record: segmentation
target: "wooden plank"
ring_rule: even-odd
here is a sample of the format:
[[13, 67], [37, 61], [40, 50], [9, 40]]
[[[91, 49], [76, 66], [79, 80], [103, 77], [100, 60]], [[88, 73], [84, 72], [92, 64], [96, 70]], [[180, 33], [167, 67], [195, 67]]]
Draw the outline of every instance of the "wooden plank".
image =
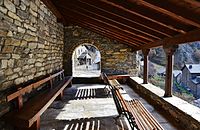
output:
[[125, 2], [121, 2], [113, 0], [100, 0], [108, 4], [116, 7], [122, 10], [125, 10], [131, 14], [134, 14], [145, 19], [153, 22], [157, 24], [158, 25], [160, 25], [172, 30], [180, 33], [184, 33], [182, 34], [186, 33], [185, 31], [178, 29], [177, 29], [173, 27], [160, 22], [156, 20], [146, 16], [138, 13], [134, 11], [132, 7], [131, 9], [128, 4]]
[[156, 11], [163, 14], [168, 16], [172, 18], [187, 24], [200, 28], [200, 24], [191, 20], [186, 18], [179, 15], [177, 15], [177, 14], [167, 10], [160, 7], [147, 2], [142, 0], [127, 0], [131, 3], [135, 3], [141, 6], [144, 6]]
[[199, 18], [200, 12], [196, 11], [196, 9], [197, 11], [199, 7], [200, 9], [200, 2], [195, 0], [165, 0], [161, 2], [156, 1], [152, 0], [144, 0], [147, 2], [153, 5], [158, 6], [158, 7], [169, 11], [178, 15], [178, 16], [186, 18], [195, 22], [199, 24], [200, 24], [200, 16]]
[[84, 28], [89, 29], [99, 34], [108, 38], [110, 38], [114, 40], [116, 40], [120, 42], [128, 45], [134, 48], [134, 49], [138, 47], [136, 46], [142, 45], [142, 42], [138, 41], [138, 39], [133, 37], [131, 38], [129, 38], [128, 34], [126, 37], [122, 35], [120, 35], [109, 30], [110, 29], [105, 29], [95, 25], [91, 24], [88, 22], [80, 21], [76, 20], [72, 20], [72, 19], [75, 19], [71, 17], [70, 20], [71, 22], [71, 20], [74, 22], [72, 23], [76, 23], [80, 26]]
[[113, 18], [117, 17], [115, 18], [117, 19], [124, 22], [128, 25], [148, 33], [155, 35], [159, 37], [170, 37], [172, 36], [164, 32], [157, 30], [156, 29], [149, 26], [146, 26], [142, 24], [139, 22], [133, 21], [136, 19], [132, 18], [130, 19], [126, 14], [126, 18], [124, 15], [126, 13], [122, 14], [124, 12], [117, 12], [116, 9], [111, 8], [107, 8], [104, 4], [99, 1], [83, 0], [77, 0], [80, 2], [95, 8], [101, 10], [101, 12], [105, 12], [105, 13], [109, 14], [109, 17]]
[[[159, 35], [159, 34], [155, 32], [142, 27], [137, 25], [134, 25], [136, 24], [127, 20], [117, 16], [111, 13], [105, 11], [100, 8], [95, 7], [81, 2], [81, 0], [77, 5], [77, 1], [73, 1], [69, 3], [68, 2], [67, 5], [65, 5], [57, 3], [57, 7], [64, 7], [68, 6], [71, 9], [76, 10], [80, 12], [84, 12], [81, 10], [83, 10], [89, 13], [89, 14], [93, 14], [103, 21], [113, 22], [112, 23], [113, 25], [126, 27], [127, 28], [130, 30], [132, 30], [132, 32], [137, 33], [142, 35], [151, 37], [155, 39], [162, 39], [158, 36], [162, 36], [163, 38], [163, 35]], [[141, 29], [138, 29], [139, 28]]]
[[[73, 8], [71, 7], [63, 7], [63, 12], [65, 9], [66, 13], [65, 11], [66, 14], [67, 12], [69, 17], [70, 15], [74, 17], [76, 16], [80, 16], [79, 18], [80, 20], [80, 18], [85, 20], [87, 17], [87, 19], [95, 21], [93, 23], [94, 25], [96, 21], [97, 22], [103, 24], [105, 24], [103, 25], [108, 27], [106, 28], [111, 28], [109, 27], [115, 28], [122, 31], [139, 38], [144, 39], [148, 41], [153, 41], [156, 39], [151, 37], [137, 32], [137, 33], [132, 30], [131, 29], [119, 24], [115, 24], [111, 21], [107, 20], [109, 19], [101, 18], [101, 16], [98, 16], [93, 13], [87, 12], [87, 11], [83, 9], [77, 8], [74, 6]], [[61, 6], [60, 7], [61, 9]]]
[[129, 75], [110, 75], [112, 76], [108, 76], [108, 78], [109, 80], [114, 79], [120, 79], [129, 78], [131, 76]]
[[[92, 30], [97, 33], [101, 35], [112, 39], [117, 40], [120, 42], [127, 44], [135, 48], [137, 48], [137, 46], [144, 44], [140, 39], [133, 37], [135, 36], [129, 37], [131, 36], [127, 34], [126, 36], [118, 34], [117, 32], [115, 34], [115, 30], [113, 30], [108, 29], [98, 26], [99, 25], [90, 24], [90, 22], [81, 21], [70, 16], [67, 16], [71, 19], [69, 20], [73, 22], [71, 23], [76, 23], [80, 26], [84, 28]], [[119, 30], [116, 30], [116, 32], [117, 31]], [[120, 30], [119, 31], [120, 33]]]
[[[122, 10], [119, 8], [110, 4], [108, 4], [102, 1], [98, 1], [84, 0], [77, 0], [83, 2], [98, 8], [102, 9], [107, 12], [111, 12], [109, 13], [119, 16], [117, 17], [125, 18], [125, 19], [135, 23], [136, 24], [143, 27], [156, 32], [162, 34], [167, 37], [174, 36], [172, 35], [176, 34], [176, 31], [174, 31], [168, 28], [161, 25], [157, 24], [154, 22], [147, 20], [144, 18], [139, 16], [132, 13], [131, 14], [129, 10]], [[68, 1], [67, 3], [65, 0], [57, 0], [55, 3], [57, 7], [61, 3], [66, 6], [67, 6]], [[77, 4], [79, 4], [78, 1]]]

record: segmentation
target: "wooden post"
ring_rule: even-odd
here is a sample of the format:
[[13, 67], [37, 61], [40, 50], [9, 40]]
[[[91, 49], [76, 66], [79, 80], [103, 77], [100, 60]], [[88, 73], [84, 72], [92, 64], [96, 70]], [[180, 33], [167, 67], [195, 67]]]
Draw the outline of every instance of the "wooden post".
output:
[[29, 129], [30, 130], [40, 130], [40, 116], [38, 116], [37, 120], [35, 122]]
[[[18, 111], [19, 110], [23, 107], [23, 95], [19, 95], [17, 98]], [[21, 87], [17, 89], [19, 90], [23, 88], [21, 88]]]
[[64, 91], [62, 91], [58, 96], [56, 99], [57, 100], [62, 100], [63, 99]]
[[150, 49], [146, 49], [142, 50], [142, 52], [144, 57], [144, 61], [143, 74], [143, 83], [146, 84], [148, 83], [148, 56]]
[[178, 45], [174, 45], [172, 46], [163, 46], [164, 50], [166, 54], [166, 61], [167, 59], [166, 66], [166, 70], [165, 85], [165, 92], [164, 97], [171, 97], [172, 95], [173, 79], [173, 68], [174, 62], [173, 64], [174, 60], [174, 53], [178, 47]]

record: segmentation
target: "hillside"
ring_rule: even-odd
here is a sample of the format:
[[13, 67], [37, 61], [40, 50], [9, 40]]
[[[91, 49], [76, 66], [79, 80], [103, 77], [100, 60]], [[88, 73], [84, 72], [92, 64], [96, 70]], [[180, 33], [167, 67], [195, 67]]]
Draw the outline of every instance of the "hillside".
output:
[[[193, 42], [195, 43], [185, 44], [179, 45], [179, 47], [175, 53], [174, 58], [174, 64], [176, 69], [181, 69], [185, 63], [200, 63], [200, 42]], [[157, 64], [164, 66], [166, 62], [165, 55], [163, 48], [154, 48], [156, 49], [152, 49], [149, 56], [150, 61]]]

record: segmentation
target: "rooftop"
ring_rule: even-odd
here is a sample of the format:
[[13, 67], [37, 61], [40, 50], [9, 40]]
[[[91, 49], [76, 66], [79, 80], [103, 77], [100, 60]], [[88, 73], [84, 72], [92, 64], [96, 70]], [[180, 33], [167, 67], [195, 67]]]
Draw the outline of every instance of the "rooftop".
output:
[[187, 64], [185, 65], [190, 72], [191, 73], [200, 73], [200, 64]]

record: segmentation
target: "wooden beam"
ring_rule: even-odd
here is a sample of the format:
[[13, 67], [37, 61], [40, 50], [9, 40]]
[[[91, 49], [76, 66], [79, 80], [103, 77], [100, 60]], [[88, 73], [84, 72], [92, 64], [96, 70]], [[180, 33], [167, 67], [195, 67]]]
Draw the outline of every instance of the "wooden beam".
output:
[[139, 43], [133, 40], [131, 42], [131, 39], [126, 38], [121, 35], [119, 35], [112, 32], [114, 31], [110, 31], [106, 29], [104, 29], [98, 26], [91, 24], [87, 22], [85, 22], [75, 19], [71, 17], [70, 18], [69, 22], [70, 20], [73, 23], [75, 23], [82, 27], [93, 31], [94, 32], [106, 37], [110, 38], [114, 40], [116, 40], [123, 43], [128, 45], [134, 48], [134, 49], [138, 48], [139, 50], [138, 46], [142, 44], [140, 43]]
[[[161, 34], [162, 35], [166, 37], [171, 37], [171, 35], [167, 34], [166, 30], [162, 31], [160, 29], [151, 27], [152, 26], [147, 26], [143, 24], [142, 23], [137, 21], [139, 19], [135, 19], [137, 18], [130, 16], [132, 15], [125, 15], [127, 14], [122, 11], [119, 11], [116, 9], [112, 7], [108, 8], [109, 7], [105, 6], [105, 3], [103, 3], [100, 1], [83, 0], [82, 0], [78, 0], [78, 1], [88, 5], [91, 7], [93, 7], [102, 11], [103, 12], [104, 12], [112, 16], [112, 18], [115, 17], [119, 18], [117, 19], [122, 19], [122, 21], [124, 21], [129, 25], [131, 25], [136, 28], [147, 32], [148, 33], [154, 34], [153, 32], [157, 33], [157, 35]], [[102, 5], [101, 6], [101, 7], [98, 6]], [[163, 36], [158, 36], [160, 37], [161, 37]]]
[[[147, 45], [142, 46], [142, 49], [147, 49], [155, 47], [158, 47], [164, 45], [171, 45], [182, 44], [190, 42], [200, 41], [200, 29], [196, 30], [189, 32], [185, 34], [181, 34], [173, 37], [171, 38], [166, 38], [162, 40], [156, 41], [151, 43], [145, 44]], [[136, 51], [138, 50], [133, 50]]]
[[53, 14], [57, 17], [57, 21], [62, 23], [65, 24], [66, 24], [66, 23], [65, 19], [57, 9], [51, 0], [41, 0], [48, 8], [49, 9], [51, 10]]
[[160, 25], [172, 30], [183, 34], [186, 33], [185, 31], [181, 30], [165, 24], [151, 18], [144, 15], [140, 14], [133, 10], [133, 8], [130, 8], [128, 4], [126, 2], [122, 1], [121, 2], [113, 0], [100, 0], [108, 4], [116, 7], [122, 10], [124, 10], [132, 14], [134, 14], [145, 19], [153, 22], [157, 24], [158, 25]]
[[158, 6], [156, 6], [143, 0], [128, 0], [129, 2], [138, 4], [138, 5], [147, 7], [148, 8], [152, 10], [154, 10], [158, 12], [168, 16], [174, 19], [190, 25], [200, 28], [200, 24], [193, 21], [189, 19], [183, 17], [172, 12], [162, 8]]
[[161, 2], [160, 2], [153, 0], [143, 0], [145, 1], [161, 8], [167, 10], [176, 14], [181, 17], [183, 17], [193, 21], [199, 24], [200, 24], [200, 13], [197, 11], [200, 6], [200, 2], [199, 1], [191, 0], [165, 0]]
[[[104, 2], [100, 1], [82, 0], [77, 0], [79, 1], [90, 6], [98, 9], [102, 11], [100, 12], [104, 12], [110, 15], [111, 15], [112, 19], [114, 16], [119, 18], [116, 19], [123, 19], [120, 21], [126, 21], [127, 25], [134, 26], [132, 27], [145, 31], [145, 29], [147, 33], [154, 34], [153, 32], [156, 32], [158, 37], [162, 38], [165, 37], [170, 37], [174, 35], [175, 31], [169, 29], [160, 25], [158, 25], [155, 23], [151, 21], [149, 21], [145, 19], [134, 14], [130, 14], [130, 13], [124, 10], [122, 10], [114, 6], [107, 4]], [[61, 1], [65, 1], [63, 0], [58, 0]], [[79, 4], [78, 1], [77, 3]]]
[[102, 27], [101, 26], [90, 23], [91, 22], [82, 21], [79, 19], [69, 16], [67, 17], [71, 18], [68, 20], [73, 22], [71, 23], [75, 22], [73, 23], [76, 23], [81, 26], [83, 25], [85, 28], [89, 28], [98, 31], [96, 30], [103, 32], [101, 33], [105, 33], [107, 35], [112, 35], [114, 37], [116, 36], [122, 38], [122, 40], [126, 40], [126, 42], [133, 43], [135, 43], [132, 45], [138, 46], [146, 44], [144, 43], [146, 42], [137, 39], [137, 38], [129, 36], [130, 35], [125, 35], [120, 33], [119, 35], [117, 32], [119, 30], [113, 30], [112, 28], [112, 30]]
[[[142, 24], [129, 19], [119, 15], [115, 13], [110, 12], [106, 10], [105, 11], [103, 4], [101, 8], [97, 6], [100, 6], [98, 2], [100, 1], [83, 0], [75, 0], [77, 1], [73, 1], [69, 3], [75, 5], [73, 6], [78, 6], [78, 7], [86, 10], [90, 12], [90, 13], [94, 13], [98, 15], [99, 15], [105, 19], [107, 19], [114, 22], [114, 23], [119, 24], [128, 28], [132, 29], [133, 31], [141, 33], [156, 39], [161, 39], [165, 37], [170, 37], [172, 36], [165, 33], [159, 31], [155, 29], [153, 29]], [[64, 3], [65, 0], [58, 0], [56, 3], [57, 6], [61, 5], [61, 3]], [[67, 2], [66, 5], [64, 4], [62, 4], [63, 6], [70, 6]], [[72, 6], [71, 8], [73, 8]]]
[[113, 21], [114, 20], [109, 20], [108, 18], [98, 15], [92, 12], [90, 12], [82, 8], [76, 7], [78, 6], [70, 5], [71, 4], [67, 5], [70, 7], [63, 6], [59, 6], [59, 8], [63, 8], [63, 12], [65, 10], [70, 11], [75, 14], [78, 14], [84, 17], [86, 17], [90, 19], [92, 19], [99, 22], [103, 23], [104, 25], [108, 25], [108, 26], [116, 28], [132, 35], [137, 37], [141, 39], [144, 39], [150, 42], [151, 41], [155, 41], [156, 39], [146, 34], [142, 34], [141, 32], [137, 32], [132, 28], [128, 27], [125, 25], [120, 24]]
[[88, 16], [84, 14], [82, 14], [73, 10], [73, 11], [68, 9], [64, 9], [63, 11], [66, 16], [66, 17], [70, 17], [70, 15], [73, 19], [73, 17], [77, 19], [77, 20], [80, 19], [82, 20], [80, 21], [90, 22], [88, 23], [94, 24], [98, 26], [109, 30], [114, 32], [115, 33], [120, 35], [124, 35], [126, 37], [130, 37], [130, 38], [132, 37], [136, 39], [138, 40], [136, 41], [141, 41], [141, 43], [148, 43], [148, 40], [144, 39], [143, 40], [140, 36], [139, 38], [138, 36], [133, 34], [128, 31], [122, 29], [118, 27], [105, 23], [99, 20]]

